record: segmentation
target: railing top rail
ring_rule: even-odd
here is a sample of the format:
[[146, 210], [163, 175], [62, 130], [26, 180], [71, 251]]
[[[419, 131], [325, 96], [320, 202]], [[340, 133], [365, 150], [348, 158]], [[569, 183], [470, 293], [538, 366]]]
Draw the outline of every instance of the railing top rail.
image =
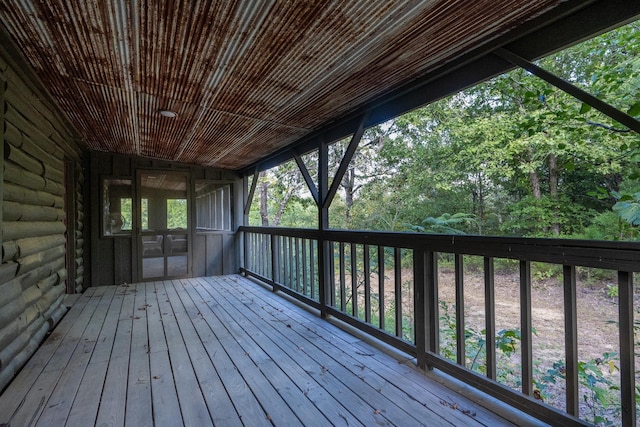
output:
[[328, 230], [321, 232], [315, 229], [280, 228], [260, 227], [240, 227], [240, 231], [265, 234], [317, 239], [322, 238], [330, 241], [425, 250], [437, 252], [532, 261], [634, 272], [640, 270], [640, 242], [618, 242], [583, 240], [526, 238], [487, 236], [448, 235], [402, 232]]

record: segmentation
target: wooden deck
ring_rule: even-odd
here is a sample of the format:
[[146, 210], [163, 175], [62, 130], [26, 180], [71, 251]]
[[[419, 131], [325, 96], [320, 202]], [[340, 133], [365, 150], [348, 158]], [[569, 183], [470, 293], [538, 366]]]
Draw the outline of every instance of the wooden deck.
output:
[[361, 425], [436, 426], [485, 425], [490, 426], [511, 425], [508, 421], [459, 395], [410, 366], [247, 279], [236, 275], [120, 286], [90, 288], [79, 299], [32, 359], [0, 397], [0, 423], [10, 423], [11, 427], [32, 425], [51, 426], [199, 426], [214, 425], [228, 426]]

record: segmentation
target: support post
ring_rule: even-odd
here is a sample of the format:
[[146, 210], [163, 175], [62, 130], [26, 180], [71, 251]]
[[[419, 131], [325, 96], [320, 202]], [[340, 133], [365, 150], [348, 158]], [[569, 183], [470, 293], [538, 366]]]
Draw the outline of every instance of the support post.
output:
[[635, 374], [634, 347], [634, 294], [633, 273], [627, 272], [618, 272], [619, 308], [620, 369], [622, 418], [622, 426], [636, 426]]
[[365, 130], [364, 125], [368, 115], [364, 114], [360, 119], [358, 127], [353, 135], [348, 147], [345, 153], [330, 187], [327, 194], [323, 199], [322, 207], [328, 208], [333, 199], [353, 157]]
[[565, 92], [596, 109], [616, 121], [639, 133], [640, 133], [640, 121], [623, 112], [568, 82], [510, 51], [503, 48], [495, 50], [496, 55], [505, 60], [528, 71], [541, 79]]
[[[250, 211], [256, 188], [259, 175], [259, 170], [257, 167], [254, 173], [251, 187], [245, 199], [244, 203], [244, 207], [245, 225], [248, 225], [248, 218]], [[245, 182], [244, 187], [245, 195], [248, 185], [248, 180], [245, 176]]]
[[299, 169], [316, 204], [319, 204], [320, 202], [317, 188], [313, 181], [313, 180], [304, 162], [298, 154], [294, 154], [294, 157]]
[[494, 271], [494, 259], [490, 257], [485, 257], [484, 260], [485, 312], [485, 322], [486, 334], [485, 338], [486, 346], [486, 374], [488, 378], [496, 380], [496, 336], [495, 313], [495, 294]]
[[327, 318], [327, 303], [329, 300], [330, 276], [329, 265], [329, 243], [325, 238], [325, 230], [327, 230], [329, 225], [328, 214], [328, 205], [325, 203], [328, 192], [328, 144], [324, 141], [320, 141], [319, 148], [318, 163], [318, 183], [319, 187], [318, 210], [319, 242], [318, 240], [318, 264], [319, 286], [319, 293], [320, 313], [323, 318]]
[[428, 288], [427, 279], [426, 252], [422, 249], [415, 249], [413, 252], [414, 302], [414, 322], [415, 340], [417, 359], [417, 366], [422, 369], [427, 368], [426, 360], [426, 356], [430, 334], [429, 315], [427, 288]]
[[457, 355], [457, 363], [462, 366], [466, 366], [465, 329], [465, 316], [464, 311], [465, 307], [464, 302], [464, 272], [463, 255], [459, 254], [455, 254], [455, 289], [456, 311], [456, 333]]
[[576, 286], [576, 270], [574, 266], [565, 266], [563, 268], [564, 294], [565, 339], [566, 390], [566, 409], [568, 414], [579, 417], [579, 407], [578, 370], [578, 349], [577, 326], [577, 309]]
[[526, 395], [533, 395], [533, 379], [532, 374], [533, 370], [532, 359], [532, 337], [531, 280], [531, 262], [522, 260], [520, 263], [520, 299], [521, 321], [521, 356], [522, 378], [522, 392]]

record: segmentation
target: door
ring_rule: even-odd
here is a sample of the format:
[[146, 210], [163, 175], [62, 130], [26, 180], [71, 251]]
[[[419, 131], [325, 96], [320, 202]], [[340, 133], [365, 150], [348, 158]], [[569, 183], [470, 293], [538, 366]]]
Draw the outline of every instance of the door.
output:
[[188, 187], [189, 177], [187, 173], [159, 171], [139, 171], [138, 176], [138, 242], [139, 262], [138, 268], [139, 276], [143, 280], [188, 277], [190, 272], [190, 230], [188, 206]]

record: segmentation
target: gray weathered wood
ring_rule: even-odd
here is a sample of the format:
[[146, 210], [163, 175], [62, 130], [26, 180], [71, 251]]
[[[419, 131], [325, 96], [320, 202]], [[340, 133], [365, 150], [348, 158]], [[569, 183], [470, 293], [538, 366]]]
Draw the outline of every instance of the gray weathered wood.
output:
[[[46, 187], [46, 182], [45, 178], [41, 176], [28, 171], [13, 163], [5, 161], [4, 166], [4, 180], [33, 190], [43, 191]], [[46, 191], [52, 194], [55, 194], [50, 191]]]
[[64, 202], [61, 197], [42, 191], [37, 191], [29, 189], [13, 184], [5, 182], [4, 185], [4, 200], [31, 205], [55, 207], [64, 207]]
[[[197, 366], [193, 366], [189, 361], [189, 345], [198, 345], [192, 341], [185, 341], [178, 325], [174, 304], [180, 301], [171, 302], [171, 298], [167, 288], [170, 284], [156, 283], [156, 290], [166, 295], [166, 301], [159, 297], [160, 310], [165, 331], [170, 359], [172, 359], [173, 373], [177, 394], [181, 404], [181, 411], [185, 425], [213, 425], [210, 415], [195, 373]], [[225, 356], [219, 354], [221, 358]]]
[[57, 234], [55, 235], [43, 236], [21, 239], [14, 241], [18, 248], [18, 252], [20, 257], [28, 256], [57, 246], [64, 245], [66, 240], [62, 234]]
[[40, 206], [36, 206], [12, 202], [7, 201], [3, 203], [3, 214], [4, 221], [59, 221], [63, 220], [65, 215], [63, 209], [51, 207]]
[[14, 262], [7, 262], [0, 265], [0, 284], [3, 284], [16, 277], [17, 270], [18, 268], [18, 264]]
[[54, 222], [22, 222], [17, 221], [13, 222], [4, 222], [2, 226], [4, 238], [6, 240], [14, 240], [32, 237], [59, 234], [63, 234], [66, 229], [64, 223], [58, 221]]
[[64, 259], [65, 251], [64, 246], [60, 246], [52, 248], [27, 256], [19, 258], [16, 260], [19, 265], [18, 270], [18, 274], [22, 275], [44, 264], [61, 257]]
[[37, 175], [42, 176], [44, 175], [45, 169], [43, 163], [37, 159], [29, 155], [18, 148], [13, 146], [5, 141], [4, 148], [4, 159], [12, 162], [26, 170]]
[[[78, 301], [85, 309], [74, 306], [39, 352], [31, 360], [0, 400], [0, 423], [6, 422], [24, 399], [11, 425], [26, 425], [33, 417], [38, 425], [99, 425], [103, 422], [124, 426], [124, 420], [158, 425], [203, 425], [215, 423], [219, 425], [392, 425], [509, 425], [505, 420], [427, 378], [424, 374], [401, 364], [397, 360], [259, 286], [237, 276], [211, 279], [195, 279], [113, 287], [90, 288]], [[451, 410], [442, 401], [457, 403], [461, 410]], [[144, 381], [144, 374], [150, 375], [151, 397]]]

